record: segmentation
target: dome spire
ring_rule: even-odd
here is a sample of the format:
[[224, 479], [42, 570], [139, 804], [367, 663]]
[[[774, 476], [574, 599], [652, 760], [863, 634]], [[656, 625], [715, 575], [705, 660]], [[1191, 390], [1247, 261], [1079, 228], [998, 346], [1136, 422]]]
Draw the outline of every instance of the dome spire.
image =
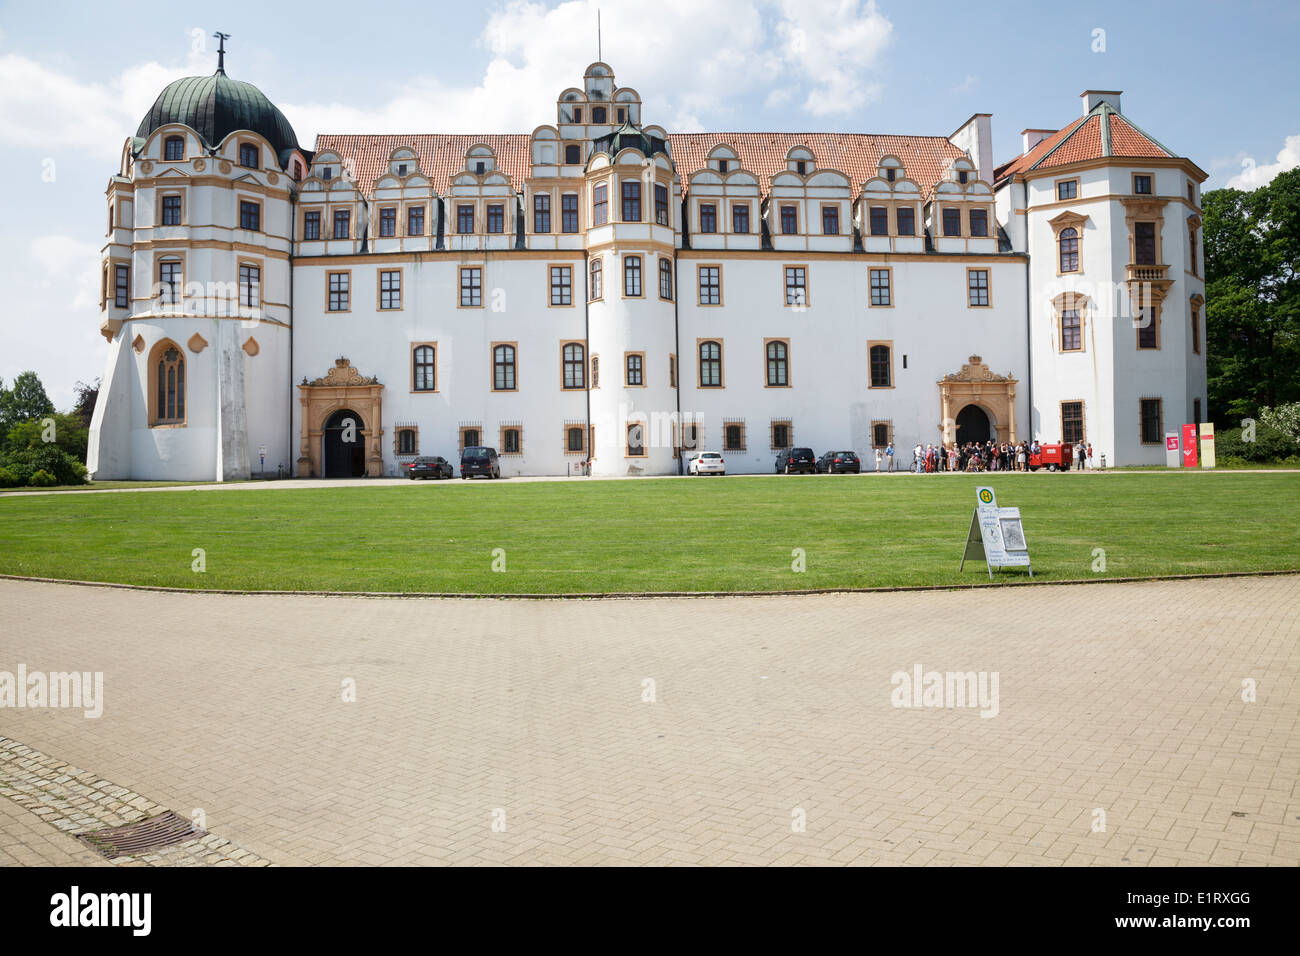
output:
[[218, 64], [215, 75], [225, 75], [224, 62], [224, 42], [231, 35], [220, 32], [212, 34], [219, 40], [218, 60]]

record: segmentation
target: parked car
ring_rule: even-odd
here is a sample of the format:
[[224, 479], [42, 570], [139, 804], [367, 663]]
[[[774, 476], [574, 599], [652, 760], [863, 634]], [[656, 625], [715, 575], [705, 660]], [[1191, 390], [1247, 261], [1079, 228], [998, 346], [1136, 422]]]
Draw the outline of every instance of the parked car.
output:
[[461, 478], [466, 479], [474, 475], [480, 475], [493, 479], [500, 479], [500, 467], [497, 451], [493, 448], [481, 446], [468, 446], [461, 453]]
[[431, 477], [437, 479], [446, 478], [451, 479], [454, 475], [454, 466], [444, 458], [440, 456], [422, 456], [414, 459], [407, 465], [408, 470], [407, 477], [413, 480], [418, 478], [422, 479]]
[[708, 451], [696, 453], [687, 463], [687, 475], [693, 475], [712, 474], [725, 475], [725, 461], [719, 453]]
[[783, 450], [777, 453], [775, 464], [776, 473], [794, 474], [799, 472], [813, 474], [816, 470], [816, 456], [811, 448], [801, 447], [796, 447]]
[[816, 468], [817, 473], [861, 473], [861, 463], [859, 457], [853, 451], [828, 451], [817, 461]]
[[1038, 455], [1029, 454], [1027, 464], [1031, 471], [1035, 471], [1040, 467], [1046, 467], [1049, 472], [1070, 471], [1073, 454], [1073, 446], [1068, 444], [1042, 444]]

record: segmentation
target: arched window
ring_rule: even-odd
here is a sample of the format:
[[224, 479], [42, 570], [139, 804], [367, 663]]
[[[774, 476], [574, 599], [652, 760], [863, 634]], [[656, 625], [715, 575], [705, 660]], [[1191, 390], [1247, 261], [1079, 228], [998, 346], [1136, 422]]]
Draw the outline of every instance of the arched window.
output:
[[596, 389], [599, 385], [599, 356], [594, 353], [591, 357], [591, 387]]
[[150, 425], [184, 425], [186, 416], [185, 401], [185, 359], [179, 346], [169, 340], [164, 340], [157, 344], [151, 352], [149, 369], [151, 410]]
[[1061, 230], [1059, 237], [1059, 271], [1063, 273], [1079, 271], [1079, 238], [1077, 229], [1070, 227]]
[[516, 351], [513, 345], [497, 345], [493, 351], [494, 373], [493, 390], [516, 390]]
[[890, 347], [885, 345], [875, 345], [870, 348], [869, 356], [870, 372], [870, 386], [876, 388], [887, 388], [891, 386], [891, 371], [892, 365]]
[[722, 387], [721, 349], [720, 343], [712, 341], [701, 342], [699, 349], [700, 365], [700, 387]]
[[594, 300], [603, 298], [603, 268], [602, 259], [598, 257], [593, 259], [590, 264], [590, 298]]
[[435, 351], [435, 347], [428, 345], [416, 347], [413, 353], [413, 389], [417, 391], [436, 391]]
[[568, 389], [584, 389], [584, 349], [581, 344], [571, 343], [563, 346], [563, 388]]
[[164, 142], [164, 161], [181, 161], [184, 157], [184, 138], [180, 136], [168, 136]]
[[767, 360], [767, 386], [788, 386], [788, 348], [785, 342], [774, 341], [768, 343], [766, 348]]

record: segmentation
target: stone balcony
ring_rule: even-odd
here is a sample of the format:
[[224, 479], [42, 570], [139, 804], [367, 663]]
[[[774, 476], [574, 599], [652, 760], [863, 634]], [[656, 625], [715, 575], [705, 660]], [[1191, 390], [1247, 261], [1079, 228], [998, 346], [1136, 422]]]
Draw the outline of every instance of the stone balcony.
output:
[[1158, 282], [1166, 279], [1169, 266], [1165, 265], [1141, 265], [1129, 263], [1126, 268], [1128, 282]]

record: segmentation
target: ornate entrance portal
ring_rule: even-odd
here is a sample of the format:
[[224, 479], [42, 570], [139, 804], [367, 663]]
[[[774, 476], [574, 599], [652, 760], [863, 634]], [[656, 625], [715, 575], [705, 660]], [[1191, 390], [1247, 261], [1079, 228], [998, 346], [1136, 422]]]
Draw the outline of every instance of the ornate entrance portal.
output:
[[1017, 380], [1008, 375], [998, 375], [986, 366], [979, 355], [972, 355], [959, 372], [947, 375], [938, 382], [941, 400], [943, 443], [948, 445], [992, 438], [1000, 443], [1017, 441], [1014, 401]]
[[301, 418], [300, 453], [296, 468], [299, 476], [326, 477], [376, 477], [383, 474], [383, 460], [380, 441], [382, 437], [382, 385], [372, 376], [363, 378], [346, 358], [340, 357], [325, 376], [309, 382], [305, 377], [300, 385]]

